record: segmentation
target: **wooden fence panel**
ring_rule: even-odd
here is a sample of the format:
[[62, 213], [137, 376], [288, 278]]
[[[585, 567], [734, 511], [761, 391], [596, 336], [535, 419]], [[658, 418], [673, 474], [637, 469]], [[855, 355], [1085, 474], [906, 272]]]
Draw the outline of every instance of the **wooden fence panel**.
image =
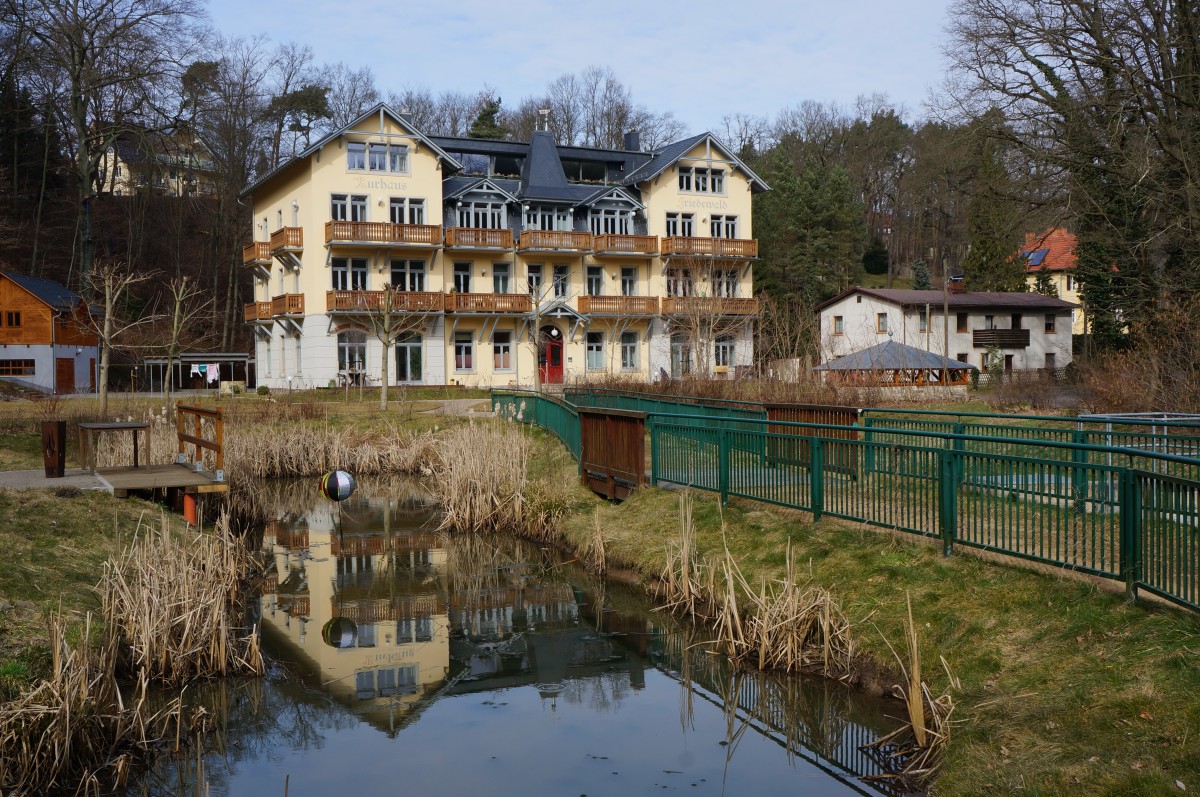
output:
[[645, 413], [641, 412], [580, 407], [578, 411], [580, 422], [581, 448], [580, 459], [582, 484], [611, 500], [623, 499], [645, 483]]

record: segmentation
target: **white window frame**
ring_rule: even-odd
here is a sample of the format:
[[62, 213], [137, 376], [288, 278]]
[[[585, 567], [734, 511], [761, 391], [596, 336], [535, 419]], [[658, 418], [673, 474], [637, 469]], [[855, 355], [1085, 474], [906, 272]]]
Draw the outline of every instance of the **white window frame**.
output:
[[378, 143], [367, 143], [367, 171], [384, 172], [389, 171], [388, 166], [388, 148], [386, 144]]
[[349, 199], [350, 221], [355, 222], [365, 222], [369, 221], [369, 197], [366, 195], [350, 195]]
[[527, 267], [527, 284], [528, 290], [535, 302], [540, 299], [543, 282], [543, 268], [542, 264], [529, 264]]
[[[473, 349], [474, 345], [473, 332], [457, 332], [454, 338], [454, 371], [459, 372], [475, 372]], [[467, 364], [463, 367], [464, 357]]]
[[523, 230], [560, 231], [568, 231], [572, 230], [570, 215], [567, 208], [553, 205], [532, 205], [525, 211], [523, 221]]
[[349, 194], [331, 194], [330, 210], [331, 220], [336, 221], [345, 221], [349, 220]]
[[604, 333], [600, 332], [587, 332], [585, 339], [585, 360], [586, 370], [591, 371], [601, 371], [605, 370], [604, 359]]
[[714, 344], [714, 365], [718, 367], [729, 367], [733, 365], [735, 357], [736, 347], [736, 343], [733, 337], [729, 336], [722, 336], [717, 338]]
[[456, 262], [453, 264], [452, 277], [453, 281], [452, 284], [454, 290], [460, 293], [470, 293], [473, 267], [471, 262]]
[[[512, 356], [512, 333], [508, 331], [495, 331], [493, 335], [492, 347], [493, 351], [493, 372], [510, 372], [514, 370], [514, 364]], [[507, 361], [507, 365], [497, 365], [497, 361]]]
[[568, 265], [560, 264], [553, 265], [552, 278], [553, 298], [565, 298], [568, 293], [570, 274]]
[[621, 335], [621, 365], [622, 371], [637, 371], [639, 368], [638, 345], [637, 346], [638, 333], [634, 332], [623, 332]]
[[587, 266], [585, 280], [586, 292], [588, 296], [601, 296], [603, 293], [603, 285], [604, 271], [602, 267], [598, 266]]
[[420, 225], [425, 223], [425, 202], [424, 198], [391, 197], [389, 201], [389, 220], [394, 224]]
[[621, 268], [621, 296], [636, 296], [638, 280], [636, 267], [626, 266]]
[[401, 145], [393, 144], [389, 146], [387, 158], [388, 170], [393, 173], [405, 174], [409, 173], [408, 145]]
[[670, 212], [666, 213], [665, 237], [693, 237], [694, 227], [694, 213]]
[[392, 259], [390, 265], [391, 285], [398, 290], [402, 291], [425, 292], [426, 277], [425, 261], [419, 260]]
[[456, 218], [458, 227], [484, 229], [504, 229], [508, 228], [507, 211], [505, 203], [497, 201], [465, 201], [457, 207]]
[[365, 171], [367, 166], [367, 148], [365, 142], [347, 142], [346, 150], [347, 162], [347, 170], [354, 171]]
[[500, 263], [493, 263], [492, 267], [493, 271], [493, 293], [498, 294], [508, 294], [511, 290], [511, 268], [509, 263], [504, 262]]

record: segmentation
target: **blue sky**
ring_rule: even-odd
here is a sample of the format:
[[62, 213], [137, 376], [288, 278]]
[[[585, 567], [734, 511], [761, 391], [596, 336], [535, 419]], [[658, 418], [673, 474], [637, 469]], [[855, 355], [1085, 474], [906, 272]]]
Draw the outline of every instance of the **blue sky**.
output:
[[944, 63], [939, 49], [949, 0], [769, 0], [598, 2], [459, 0], [359, 0], [354, 3], [209, 0], [212, 25], [226, 35], [268, 34], [274, 42], [290, 40], [310, 44], [319, 62], [343, 61], [354, 67], [370, 65], [384, 94], [407, 85], [475, 92], [487, 84], [511, 104], [541, 91], [552, 78], [596, 64], [611, 66], [639, 102], [658, 112], [670, 110], [694, 132], [719, 128], [722, 115], [739, 112], [773, 115], [806, 99], [852, 104], [857, 95], [880, 92], [920, 116], [922, 102], [940, 82]]

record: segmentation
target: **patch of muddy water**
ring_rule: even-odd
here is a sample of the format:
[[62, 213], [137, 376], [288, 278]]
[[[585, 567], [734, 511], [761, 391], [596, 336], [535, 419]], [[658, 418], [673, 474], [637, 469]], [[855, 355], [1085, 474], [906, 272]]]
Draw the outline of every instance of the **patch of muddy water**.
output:
[[880, 794], [887, 790], [860, 779], [879, 770], [858, 747], [897, 727], [876, 702], [824, 679], [735, 674], [705, 643], [704, 634], [654, 610], [642, 593], [596, 580], [553, 553], [527, 543], [434, 532], [435, 507], [415, 482], [367, 484], [339, 507], [318, 497], [313, 482], [275, 486], [261, 496], [279, 518], [265, 528], [263, 544], [274, 564], [258, 604], [271, 667], [265, 680], [225, 682], [200, 691], [219, 728], [210, 753], [162, 761], [126, 792], [147, 795], [284, 795], [353, 795], [621, 795], [679, 792], [695, 795]]

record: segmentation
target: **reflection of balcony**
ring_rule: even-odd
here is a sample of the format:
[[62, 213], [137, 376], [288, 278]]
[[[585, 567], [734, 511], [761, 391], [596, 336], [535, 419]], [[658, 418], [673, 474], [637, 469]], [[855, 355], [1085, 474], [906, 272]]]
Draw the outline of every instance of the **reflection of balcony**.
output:
[[752, 316], [758, 314], [758, 300], [754, 298], [692, 297], [670, 297], [663, 299], [663, 314], [679, 316], [694, 315], [723, 315]]
[[253, 302], [244, 305], [244, 321], [249, 322], [260, 320], [265, 320], [269, 321], [272, 317], [272, 302]]
[[580, 313], [588, 315], [636, 316], [642, 315], [647, 316], [659, 314], [659, 297], [625, 296], [581, 296], [577, 298]]
[[[326, 308], [328, 312], [378, 312], [388, 309], [385, 300], [386, 291], [333, 290], [326, 292]], [[390, 311], [398, 313], [441, 312], [445, 309], [445, 294], [438, 292], [417, 292], [397, 291], [391, 292], [392, 300]]]
[[525, 294], [450, 293], [446, 297], [446, 312], [482, 313], [529, 313], [532, 309], [532, 301], [530, 296]]
[[452, 227], [445, 231], [446, 248], [469, 249], [511, 249], [514, 242], [513, 233], [508, 229], [497, 229], [462, 227]]
[[1030, 344], [1030, 329], [984, 329], [972, 331], [973, 348], [1027, 348]]
[[719, 258], [738, 259], [756, 258], [758, 254], [758, 243], [756, 239], [740, 239], [693, 237], [669, 237], [662, 240], [662, 256], [699, 256]]
[[447, 614], [447, 608], [444, 601], [434, 594], [406, 595], [393, 598], [371, 598], [345, 599], [340, 596], [333, 597], [331, 601], [332, 613], [334, 617], [345, 617], [359, 623], [368, 623], [430, 617]]
[[657, 236], [628, 235], [616, 234], [595, 235], [594, 246], [595, 254], [599, 256], [654, 256], [658, 254], [659, 247]]
[[243, 266], [269, 265], [271, 260], [271, 244], [268, 242], [253, 242], [243, 247]]
[[299, 227], [285, 227], [271, 233], [269, 247], [272, 255], [282, 252], [301, 252], [303, 248], [303, 229]]
[[328, 221], [325, 225], [325, 240], [326, 244], [349, 245], [376, 245], [430, 247], [440, 246], [442, 242], [442, 228], [437, 225], [398, 224], [381, 222]]
[[520, 233], [519, 250], [524, 251], [560, 251], [591, 252], [593, 247], [593, 238], [590, 232], [536, 230], [528, 230]]
[[273, 298], [271, 302], [271, 313], [274, 316], [291, 315], [304, 315], [304, 294], [284, 294]]

